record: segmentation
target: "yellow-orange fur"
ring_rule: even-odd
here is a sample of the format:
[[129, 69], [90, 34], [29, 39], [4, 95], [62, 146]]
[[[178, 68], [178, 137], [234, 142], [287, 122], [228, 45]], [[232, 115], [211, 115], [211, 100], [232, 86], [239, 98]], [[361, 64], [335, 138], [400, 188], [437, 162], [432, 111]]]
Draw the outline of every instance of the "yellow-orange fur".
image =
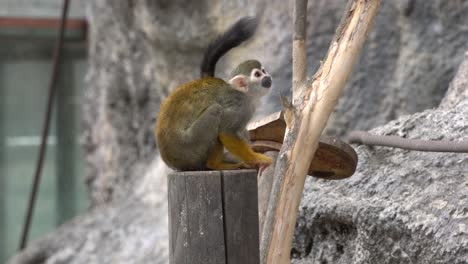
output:
[[271, 164], [272, 160], [271, 158], [262, 154], [254, 152], [248, 144], [242, 139], [228, 134], [220, 133], [218, 135], [219, 139], [226, 149], [231, 153], [243, 161], [250, 166], [258, 166], [267, 165]]
[[[210, 77], [201, 78], [181, 85], [162, 103], [155, 130], [158, 146], [163, 160], [171, 167], [182, 170], [197, 170], [207, 168], [217, 170], [235, 169], [247, 166], [265, 166], [271, 164], [271, 159], [264, 155], [254, 152], [245, 140], [239, 136], [239, 132], [246, 127], [238, 127], [236, 131], [219, 131], [223, 124], [228, 124], [238, 116], [242, 116], [245, 111], [252, 112], [246, 109], [249, 104], [247, 95], [234, 89], [227, 83], [221, 79]], [[224, 162], [223, 157], [224, 147], [243, 162], [234, 164]], [[231, 109], [232, 105], [222, 105], [226, 100], [219, 100], [219, 98], [233, 98], [234, 103], [245, 101], [245, 105], [236, 105], [237, 112], [230, 111], [229, 113], [223, 112], [227, 108]], [[188, 138], [193, 135], [187, 133], [193, 125], [198, 123], [202, 124], [203, 131], [196, 134], [195, 138]], [[219, 108], [219, 115], [215, 110], [213, 116], [203, 117], [209, 109], [212, 109], [214, 104]], [[251, 119], [247, 114], [245, 120]], [[204, 121], [200, 118], [209, 118]], [[214, 133], [211, 137], [210, 133]]]

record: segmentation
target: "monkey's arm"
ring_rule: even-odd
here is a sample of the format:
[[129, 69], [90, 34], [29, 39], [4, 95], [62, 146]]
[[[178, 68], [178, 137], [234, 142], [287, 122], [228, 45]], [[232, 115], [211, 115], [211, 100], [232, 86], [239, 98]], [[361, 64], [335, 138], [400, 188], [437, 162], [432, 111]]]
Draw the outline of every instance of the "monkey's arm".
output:
[[217, 170], [227, 170], [238, 169], [244, 167], [246, 167], [245, 164], [237, 162], [235, 163], [224, 162], [224, 148], [221, 142], [217, 142], [215, 146], [210, 150], [206, 164], [206, 167], [210, 169]]
[[227, 133], [220, 133], [218, 136], [220, 141], [224, 146], [227, 150], [250, 166], [263, 167], [272, 164], [272, 159], [267, 156], [253, 151], [244, 139], [240, 138], [239, 136]]

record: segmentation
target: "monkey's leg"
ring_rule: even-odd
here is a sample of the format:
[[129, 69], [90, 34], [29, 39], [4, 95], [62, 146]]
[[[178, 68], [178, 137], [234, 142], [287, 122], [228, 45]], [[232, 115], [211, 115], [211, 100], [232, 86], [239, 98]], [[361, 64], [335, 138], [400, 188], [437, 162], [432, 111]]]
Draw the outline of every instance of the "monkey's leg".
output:
[[224, 133], [220, 133], [218, 136], [221, 142], [228, 151], [242, 160], [249, 165], [256, 166], [261, 168], [269, 165], [272, 163], [272, 159], [265, 155], [258, 153], [254, 152], [246, 142], [242, 139], [234, 135]]
[[243, 163], [227, 163], [223, 161], [223, 152], [224, 148], [222, 144], [218, 141], [216, 144], [211, 150], [208, 156], [207, 162], [206, 164], [207, 168], [215, 170], [228, 170], [237, 169], [243, 167]]
[[186, 132], [185, 140], [189, 142], [196, 142], [197, 145], [202, 145], [209, 141], [216, 140], [218, 132], [216, 128], [218, 127], [221, 119], [221, 115], [222, 107], [218, 104], [214, 104], [207, 108], [190, 127]]

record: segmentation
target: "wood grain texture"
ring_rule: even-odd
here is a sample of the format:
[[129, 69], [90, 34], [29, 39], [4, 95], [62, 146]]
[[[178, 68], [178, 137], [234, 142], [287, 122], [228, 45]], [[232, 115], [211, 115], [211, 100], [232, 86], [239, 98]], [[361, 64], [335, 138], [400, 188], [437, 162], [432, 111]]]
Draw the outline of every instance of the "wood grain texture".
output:
[[[258, 195], [259, 225], [260, 241], [262, 237], [262, 232], [268, 207], [270, 201], [270, 197], [275, 194], [271, 194], [272, 186], [274, 179], [274, 166], [269, 166], [262, 174], [258, 179]], [[273, 159], [273, 164], [275, 164], [278, 156], [278, 151], [268, 151], [263, 153]]]
[[[305, 178], [312, 159], [318, 146], [320, 137], [335, 106], [350, 74], [352, 67], [358, 56], [371, 26], [381, 0], [349, 0], [347, 8], [325, 60], [313, 78], [311, 84], [303, 85], [293, 82], [293, 106], [284, 114], [293, 117], [288, 124], [284, 141], [275, 170], [275, 181], [273, 185], [273, 191], [277, 196], [271, 197], [272, 203], [268, 210], [263, 232], [261, 255], [262, 263], [275, 264], [290, 263], [291, 244], [293, 236], [298, 208], [304, 187]], [[307, 17], [295, 14], [294, 19], [304, 19]], [[293, 71], [302, 71], [294, 67]], [[306, 0], [295, 0], [300, 3]], [[292, 46], [298, 48], [302, 47]]]
[[178, 172], [170, 174], [168, 180], [169, 226], [170, 264], [230, 264], [238, 263], [259, 264], [259, 240], [257, 184], [257, 173], [253, 170], [236, 170], [234, 171], [216, 171]]
[[170, 263], [177, 264], [197, 264], [195, 263], [220, 264], [225, 263], [225, 248], [224, 243], [223, 220], [220, 172], [181, 172], [171, 174], [168, 181], [169, 215], [170, 249]]
[[245, 264], [259, 264], [259, 231], [258, 208], [257, 181], [257, 172], [253, 170], [244, 170], [240, 171], [223, 171], [224, 212], [225, 220], [227, 263], [232, 264], [242, 263]]

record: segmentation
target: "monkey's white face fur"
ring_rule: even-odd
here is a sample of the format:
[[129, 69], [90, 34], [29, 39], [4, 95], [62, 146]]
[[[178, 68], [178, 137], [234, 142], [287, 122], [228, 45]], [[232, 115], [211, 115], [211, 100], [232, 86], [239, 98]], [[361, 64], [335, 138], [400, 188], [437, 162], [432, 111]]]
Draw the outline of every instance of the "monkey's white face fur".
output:
[[271, 77], [266, 70], [262, 67], [263, 68], [255, 68], [251, 70], [250, 77], [242, 74], [234, 76], [229, 82], [233, 87], [235, 89], [245, 93], [248, 95], [255, 97], [261, 97], [267, 94], [271, 86], [272, 82]]

